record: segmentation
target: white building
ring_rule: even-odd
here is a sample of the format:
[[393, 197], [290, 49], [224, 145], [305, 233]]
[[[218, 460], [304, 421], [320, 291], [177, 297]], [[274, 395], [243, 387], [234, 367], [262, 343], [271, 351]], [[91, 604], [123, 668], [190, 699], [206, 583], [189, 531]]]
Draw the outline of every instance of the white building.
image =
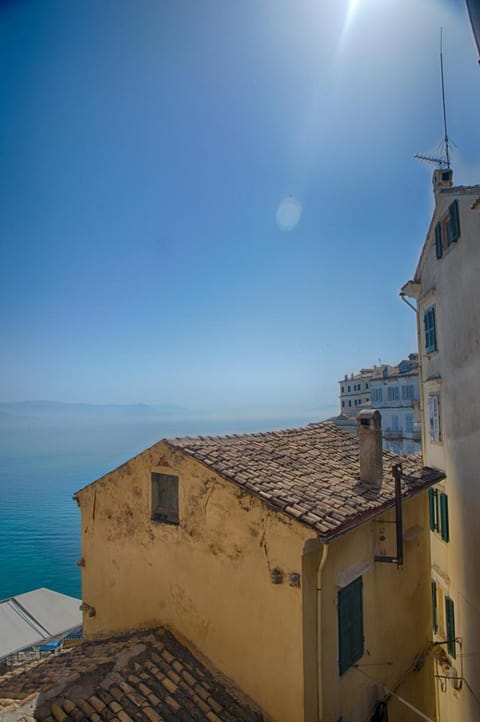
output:
[[344, 378], [338, 382], [340, 389], [340, 413], [346, 416], [355, 418], [362, 408], [368, 408], [370, 405], [370, 392], [369, 383], [374, 371], [372, 368], [366, 368], [355, 374], [345, 374]]
[[384, 447], [398, 454], [410, 454], [421, 451], [420, 396], [419, 383], [418, 354], [410, 354], [408, 360], [404, 360], [394, 367], [388, 366], [376, 367], [370, 380], [371, 406], [379, 410], [382, 416]]
[[410, 354], [408, 359], [401, 361], [397, 366], [383, 365], [363, 369], [357, 374], [346, 375], [339, 381], [340, 391], [340, 415], [333, 419], [336, 425], [354, 433], [357, 431], [356, 417], [361, 410], [374, 407], [379, 410], [382, 417], [383, 447], [398, 454], [411, 454], [421, 450], [420, 398], [419, 385], [418, 354]]
[[435, 208], [414, 278], [403, 287], [401, 295], [416, 299], [417, 324], [421, 362], [424, 464], [446, 471], [446, 480], [430, 491], [430, 511], [432, 578], [432, 624], [435, 644], [437, 709], [439, 722], [472, 722], [480, 720], [480, 577], [478, 559], [480, 547], [480, 208], [480, 186], [466, 187], [452, 185], [452, 170], [435, 170], [433, 177]]

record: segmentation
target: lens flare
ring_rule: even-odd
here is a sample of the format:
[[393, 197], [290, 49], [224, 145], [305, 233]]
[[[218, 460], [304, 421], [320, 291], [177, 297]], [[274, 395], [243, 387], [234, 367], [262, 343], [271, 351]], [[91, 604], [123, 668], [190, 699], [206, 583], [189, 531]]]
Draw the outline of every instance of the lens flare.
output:
[[276, 221], [279, 228], [283, 231], [289, 231], [296, 227], [300, 219], [303, 210], [302, 205], [299, 200], [292, 196], [288, 196], [279, 203], [276, 214]]

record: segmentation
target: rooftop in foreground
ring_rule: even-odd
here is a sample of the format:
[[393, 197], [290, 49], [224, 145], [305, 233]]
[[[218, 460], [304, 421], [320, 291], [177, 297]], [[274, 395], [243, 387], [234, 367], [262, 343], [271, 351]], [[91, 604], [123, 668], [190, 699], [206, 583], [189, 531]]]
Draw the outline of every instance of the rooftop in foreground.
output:
[[28, 669], [12, 672], [0, 678], [0, 715], [11, 712], [30, 722], [34, 719], [55, 722], [93, 720], [118, 720], [122, 722], [202, 721], [209, 722], [261, 722], [263, 715], [229, 683], [211, 670], [164, 628], [96, 642], [85, 642], [72, 650], [36, 663]]
[[[272, 508], [285, 513], [316, 530], [320, 537], [330, 540], [394, 505], [394, 483], [391, 472], [392, 465], [400, 458], [388, 450], [383, 452], [384, 479], [380, 489], [360, 480], [359, 461], [359, 442], [357, 437], [329, 422], [321, 422], [302, 428], [251, 434], [207, 437], [190, 437], [166, 440], [170, 446], [183, 452], [239, 486], [263, 499]], [[407, 499], [444, 479], [444, 472], [422, 465], [421, 454], [416, 454], [399, 460], [403, 462], [402, 495]]]

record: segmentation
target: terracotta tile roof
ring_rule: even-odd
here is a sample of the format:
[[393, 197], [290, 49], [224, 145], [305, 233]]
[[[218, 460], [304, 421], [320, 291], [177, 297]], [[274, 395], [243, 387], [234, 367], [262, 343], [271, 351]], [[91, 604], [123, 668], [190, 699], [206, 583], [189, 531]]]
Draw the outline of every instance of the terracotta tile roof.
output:
[[[392, 452], [384, 451], [384, 480], [380, 490], [359, 479], [359, 443], [357, 437], [329, 422], [321, 422], [307, 427], [262, 433], [211, 437], [178, 438], [166, 442], [217, 472], [226, 479], [259, 496], [274, 509], [285, 513], [316, 530], [326, 540], [335, 537], [394, 504], [394, 483], [390, 467], [400, 459]], [[444, 478], [443, 472], [422, 466], [421, 454], [417, 454], [403, 459], [403, 471], [402, 494], [407, 498]]]
[[217, 722], [261, 722], [264, 716], [250, 704], [244, 701], [230, 684], [211, 671], [202, 663], [168, 631], [162, 629], [95, 642], [85, 642], [72, 650], [49, 658], [28, 669], [9, 673], [0, 678], [0, 714], [16, 711], [17, 715], [33, 701], [34, 711], [23, 716], [49, 722], [71, 720], [75, 722], [109, 720], [113, 722], [190, 722], [194, 721]]

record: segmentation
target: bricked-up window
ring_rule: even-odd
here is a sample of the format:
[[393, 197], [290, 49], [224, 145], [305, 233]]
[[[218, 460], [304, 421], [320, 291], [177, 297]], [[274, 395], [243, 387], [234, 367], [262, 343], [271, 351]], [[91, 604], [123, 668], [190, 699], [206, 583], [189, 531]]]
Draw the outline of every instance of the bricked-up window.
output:
[[152, 519], [156, 521], [173, 524], [179, 524], [178, 505], [178, 477], [176, 476], [162, 473], [152, 472], [151, 476], [152, 500]]
[[363, 656], [364, 652], [363, 613], [363, 584], [362, 577], [359, 577], [338, 592], [338, 627], [339, 649], [339, 672], [341, 676]]

